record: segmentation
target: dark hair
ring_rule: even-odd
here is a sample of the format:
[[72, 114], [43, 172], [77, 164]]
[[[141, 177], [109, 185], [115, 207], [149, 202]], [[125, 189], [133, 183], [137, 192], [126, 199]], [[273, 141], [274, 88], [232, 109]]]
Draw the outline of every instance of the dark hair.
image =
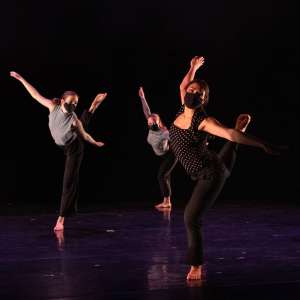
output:
[[72, 91], [65, 91], [61, 96], [60, 98], [53, 98], [52, 100], [56, 105], [60, 105], [61, 104], [61, 100], [66, 98], [68, 96], [77, 96], [78, 98], [78, 94], [76, 92]]
[[200, 93], [206, 92], [204, 93], [203, 106], [206, 107], [209, 101], [209, 87], [206, 81], [197, 79], [195, 79], [188, 83], [187, 89], [191, 84], [195, 83], [199, 85], [200, 87]]

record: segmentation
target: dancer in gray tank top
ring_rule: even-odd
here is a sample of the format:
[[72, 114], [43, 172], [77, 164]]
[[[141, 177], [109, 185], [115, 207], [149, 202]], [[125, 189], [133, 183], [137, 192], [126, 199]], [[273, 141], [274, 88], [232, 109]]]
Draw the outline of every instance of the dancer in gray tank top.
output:
[[78, 95], [72, 91], [67, 91], [58, 99], [48, 99], [43, 96], [19, 74], [11, 71], [10, 76], [21, 82], [32, 97], [49, 110], [49, 126], [50, 132], [55, 143], [63, 150], [66, 157], [60, 211], [54, 230], [58, 232], [63, 230], [65, 217], [74, 214], [77, 209], [79, 174], [84, 151], [84, 140], [98, 147], [105, 145], [102, 142], [94, 140], [92, 136], [85, 131], [94, 112], [106, 97], [108, 93], [101, 93], [96, 96], [89, 109], [84, 111], [79, 120], [74, 111], [78, 103]]

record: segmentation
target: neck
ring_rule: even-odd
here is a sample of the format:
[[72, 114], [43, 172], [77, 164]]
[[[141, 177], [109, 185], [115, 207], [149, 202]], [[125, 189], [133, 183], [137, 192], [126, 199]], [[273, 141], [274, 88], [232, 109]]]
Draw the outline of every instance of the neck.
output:
[[184, 117], [188, 118], [192, 118], [194, 114], [195, 110], [193, 109], [191, 109], [185, 106], [184, 111]]
[[65, 113], [67, 114], [68, 113], [63, 104], [62, 102], [60, 105], [61, 110]]

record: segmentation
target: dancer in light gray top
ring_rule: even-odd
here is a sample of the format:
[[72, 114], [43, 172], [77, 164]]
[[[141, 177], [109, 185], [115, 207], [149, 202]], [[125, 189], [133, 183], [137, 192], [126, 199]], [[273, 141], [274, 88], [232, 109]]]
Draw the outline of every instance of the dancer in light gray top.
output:
[[147, 141], [151, 146], [155, 154], [161, 158], [161, 161], [157, 178], [159, 182], [161, 193], [163, 200], [160, 204], [154, 206], [159, 209], [166, 209], [171, 208], [171, 173], [175, 166], [177, 162], [174, 155], [170, 149], [169, 144], [169, 132], [167, 128], [163, 123], [159, 115], [152, 113], [148, 104], [145, 97], [144, 91], [141, 86], [139, 90], [139, 95], [142, 105], [144, 114], [147, 121], [149, 131], [148, 134]]
[[19, 74], [11, 71], [10, 76], [21, 82], [32, 97], [49, 110], [49, 129], [55, 143], [63, 150], [66, 157], [65, 164], [65, 168], [63, 182], [63, 189], [61, 199], [60, 213], [54, 228], [55, 231], [60, 231], [64, 229], [64, 223], [65, 217], [74, 214], [77, 208], [79, 177], [79, 173], [84, 151], [84, 140], [98, 147], [105, 145], [99, 141], [95, 141], [91, 135], [86, 132], [87, 127], [93, 114], [102, 101], [106, 98], [107, 93], [101, 93], [96, 96], [89, 109], [84, 111], [79, 120], [74, 111], [78, 103], [78, 94], [72, 91], [67, 91], [58, 99], [48, 99], [43, 96]]

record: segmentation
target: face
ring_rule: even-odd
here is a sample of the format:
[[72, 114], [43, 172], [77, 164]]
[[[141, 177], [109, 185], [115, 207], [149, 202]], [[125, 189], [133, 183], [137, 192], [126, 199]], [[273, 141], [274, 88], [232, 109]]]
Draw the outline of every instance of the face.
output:
[[203, 99], [205, 96], [205, 90], [201, 89], [200, 85], [199, 84], [195, 82], [195, 83], [190, 84], [187, 89], [186, 92], [194, 94], [197, 93], [202, 94], [201, 98]]
[[77, 106], [78, 102], [78, 96], [76, 95], [66, 95], [61, 101], [61, 103], [64, 108], [67, 112], [68, 113], [73, 113]]
[[69, 95], [67, 96], [63, 99], [62, 100], [63, 103], [66, 103], [75, 105], [75, 107], [77, 106], [79, 98], [78, 100], [78, 96], [74, 95]]

